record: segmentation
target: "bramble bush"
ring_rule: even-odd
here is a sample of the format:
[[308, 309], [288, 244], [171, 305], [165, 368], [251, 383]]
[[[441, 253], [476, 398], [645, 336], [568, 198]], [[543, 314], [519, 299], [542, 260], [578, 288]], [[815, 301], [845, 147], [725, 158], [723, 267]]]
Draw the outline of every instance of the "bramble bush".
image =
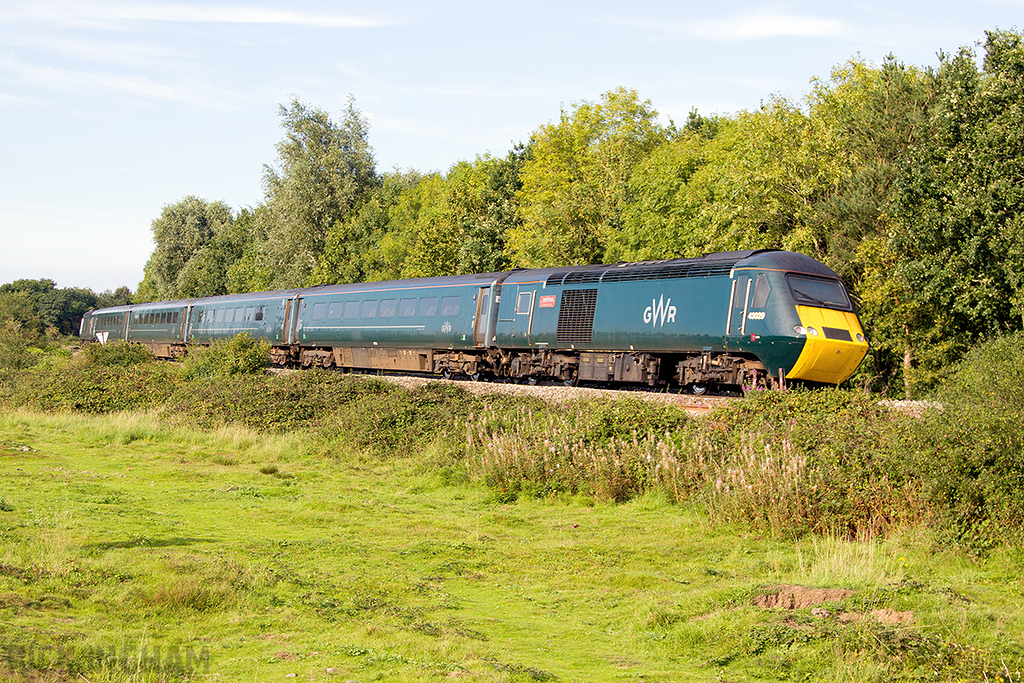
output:
[[269, 363], [270, 342], [262, 339], [257, 339], [246, 332], [225, 341], [219, 341], [206, 348], [192, 348], [185, 360], [183, 373], [186, 379], [218, 377], [229, 377], [237, 375], [250, 375], [263, 373]]
[[926, 482], [925, 492], [935, 522], [952, 541], [977, 551], [982, 551], [1001, 542], [1021, 543], [1024, 527], [1024, 331], [977, 346], [961, 361], [934, 398], [944, 407], [925, 416], [919, 427], [922, 456], [922, 474]]
[[82, 348], [87, 362], [92, 365], [102, 367], [126, 367], [155, 362], [155, 355], [145, 346], [136, 342], [124, 341], [115, 341], [104, 344], [94, 343], [87, 344]]

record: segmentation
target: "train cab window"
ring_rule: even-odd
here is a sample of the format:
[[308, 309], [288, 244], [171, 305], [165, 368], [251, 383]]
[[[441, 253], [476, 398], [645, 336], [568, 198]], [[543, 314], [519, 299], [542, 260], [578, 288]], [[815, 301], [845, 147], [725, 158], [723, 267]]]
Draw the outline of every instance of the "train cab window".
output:
[[327, 308], [327, 303], [315, 303], [312, 308], [311, 318], [314, 320], [323, 320], [325, 316]]
[[377, 314], [377, 300], [364, 300], [361, 305], [360, 312], [360, 317], [366, 319], [376, 318]]
[[336, 320], [341, 319], [343, 311], [343, 302], [333, 302], [329, 304], [327, 315], [327, 318], [331, 320]]
[[399, 317], [405, 318], [406, 317], [414, 317], [416, 313], [416, 307], [417, 301], [413, 298], [402, 298], [399, 303]]
[[762, 309], [765, 307], [771, 290], [766, 275], [762, 273], [758, 275], [751, 304], [752, 309]]
[[344, 306], [344, 319], [349, 320], [353, 320], [359, 318], [359, 313], [360, 301], [347, 301]]
[[456, 316], [459, 314], [461, 297], [457, 296], [450, 296], [448, 297], [443, 297], [441, 301], [441, 316]]
[[255, 321], [259, 322], [264, 320], [265, 311], [265, 307], [261, 306], [256, 308], [255, 313]]
[[840, 281], [836, 280], [814, 278], [788, 274], [787, 280], [794, 299], [797, 304], [844, 310], [852, 310], [852, 306]]
[[530, 314], [532, 305], [533, 292], [520, 292], [517, 301], [516, 312], [519, 314]]
[[392, 318], [396, 315], [397, 300], [393, 299], [380, 300], [379, 316], [383, 318]]
[[433, 317], [437, 312], [437, 306], [438, 302], [437, 297], [422, 297], [419, 302], [419, 317]]

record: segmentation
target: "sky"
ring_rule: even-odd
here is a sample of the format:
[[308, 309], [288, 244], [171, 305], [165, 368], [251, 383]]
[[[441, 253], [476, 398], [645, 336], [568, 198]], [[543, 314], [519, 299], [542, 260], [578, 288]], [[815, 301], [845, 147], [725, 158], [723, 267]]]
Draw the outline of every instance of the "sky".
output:
[[878, 65], [888, 54], [907, 64], [935, 68], [940, 50], [950, 54], [984, 39], [986, 30], [1024, 28], [1024, 0], [820, 2], [558, 1], [491, 2], [475, 0], [346, 2], [227, 0], [0, 0], [0, 284], [23, 278], [51, 278], [60, 287], [86, 287], [98, 293], [125, 285], [135, 291], [153, 247], [151, 224], [165, 207], [191, 195], [228, 204], [235, 211], [262, 203], [264, 166], [276, 164], [275, 144], [283, 138], [279, 108], [296, 99], [341, 121], [349, 96], [370, 123], [369, 138], [380, 173], [398, 169], [447, 172], [455, 163], [487, 154], [500, 157], [572, 106], [620, 87], [633, 88], [667, 120], [683, 123], [689, 113], [733, 115], [777, 94], [802, 104], [815, 78], [828, 80], [832, 68], [856, 57]]

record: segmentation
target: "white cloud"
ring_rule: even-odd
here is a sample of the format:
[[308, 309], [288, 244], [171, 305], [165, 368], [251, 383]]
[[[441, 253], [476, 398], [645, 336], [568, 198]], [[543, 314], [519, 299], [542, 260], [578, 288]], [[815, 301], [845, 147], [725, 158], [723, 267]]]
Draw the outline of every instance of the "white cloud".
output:
[[214, 6], [162, 3], [116, 2], [68, 2], [59, 0], [48, 2], [36, 0], [16, 7], [0, 11], [0, 19], [9, 22], [15, 19], [42, 21], [65, 24], [92, 24], [108, 22], [139, 21], [240, 24], [293, 25], [326, 28], [369, 28], [389, 25], [394, 22], [374, 17], [324, 12], [307, 12], [247, 5], [230, 5]]
[[68, 92], [86, 93], [91, 95], [108, 94], [128, 95], [140, 99], [152, 99], [172, 102], [210, 109], [230, 110], [240, 98], [239, 94], [213, 88], [206, 84], [192, 82], [188, 83], [170, 83], [143, 76], [117, 74], [37, 65], [9, 59], [0, 60], [0, 71], [5, 71], [36, 87]]

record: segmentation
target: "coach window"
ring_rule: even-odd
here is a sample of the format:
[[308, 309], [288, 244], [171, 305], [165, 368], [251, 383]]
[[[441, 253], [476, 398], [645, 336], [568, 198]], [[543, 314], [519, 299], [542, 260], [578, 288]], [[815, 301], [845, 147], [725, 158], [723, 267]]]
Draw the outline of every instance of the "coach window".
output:
[[397, 300], [393, 299], [385, 299], [380, 302], [379, 316], [383, 318], [392, 318], [396, 315]]
[[531, 312], [533, 292], [520, 292], [517, 301], [517, 314], [528, 314]]
[[244, 321], [244, 308], [235, 308], [235, 314], [234, 318], [236, 323]]
[[414, 317], [416, 313], [416, 299], [412, 298], [404, 298], [400, 300], [399, 307], [399, 317], [405, 318], [406, 317]]
[[314, 320], [323, 320], [327, 309], [327, 303], [315, 303], [312, 308], [311, 318]]
[[344, 313], [343, 318], [346, 320], [353, 320], [359, 317], [359, 301], [347, 301], [344, 305]]
[[765, 306], [770, 293], [770, 287], [766, 274], [762, 273], [758, 275], [751, 304], [752, 309], [763, 309]]
[[456, 316], [459, 314], [461, 297], [457, 296], [442, 297], [441, 304], [441, 316]]
[[226, 323], [232, 323], [234, 319], [234, 309], [225, 309], [224, 322]]
[[249, 307], [245, 309], [245, 315], [244, 319], [246, 322], [250, 322], [254, 320], [255, 311], [254, 307]]
[[343, 302], [331, 302], [328, 308], [327, 318], [331, 320], [337, 320], [341, 319], [343, 310]]
[[215, 322], [220, 323], [224, 322], [225, 318], [225, 309], [216, 309], [215, 314]]
[[360, 318], [369, 319], [376, 318], [377, 314], [377, 300], [364, 300], [361, 305], [360, 314]]
[[433, 317], [437, 312], [437, 297], [422, 297], [419, 302], [419, 317]]
[[255, 317], [255, 321], [263, 321], [264, 317], [265, 307], [261, 306], [256, 308]]

